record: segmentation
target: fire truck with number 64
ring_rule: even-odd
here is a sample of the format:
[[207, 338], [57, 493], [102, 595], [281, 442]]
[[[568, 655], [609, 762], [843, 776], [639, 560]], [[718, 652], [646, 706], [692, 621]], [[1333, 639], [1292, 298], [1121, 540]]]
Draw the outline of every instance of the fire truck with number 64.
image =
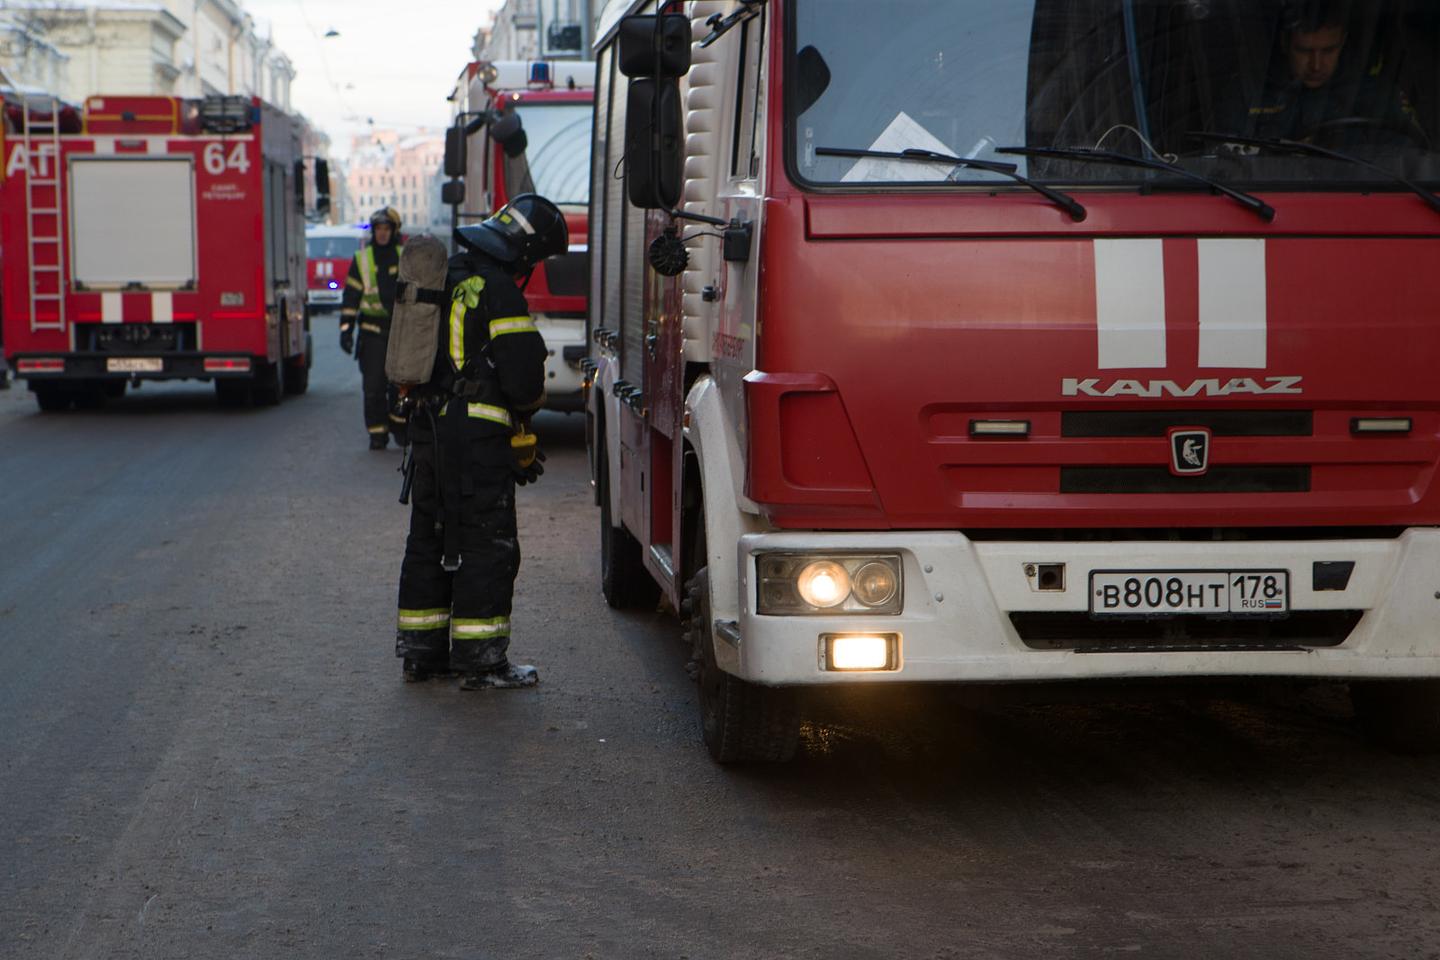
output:
[[[306, 390], [311, 357], [303, 236], [306, 170], [299, 120], [255, 98], [91, 97], [79, 108], [54, 99], [18, 96], [4, 98], [0, 222], [5, 360], [18, 378], [27, 381], [42, 411], [95, 405], [144, 380], [211, 379], [221, 404], [273, 404]], [[329, 205], [322, 161], [315, 164], [317, 205]]]

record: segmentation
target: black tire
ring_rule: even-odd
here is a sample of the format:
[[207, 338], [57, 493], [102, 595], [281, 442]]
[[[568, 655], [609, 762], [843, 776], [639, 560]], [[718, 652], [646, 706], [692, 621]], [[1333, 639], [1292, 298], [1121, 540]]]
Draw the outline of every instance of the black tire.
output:
[[74, 394], [66, 385], [55, 383], [34, 383], [32, 389], [39, 409], [43, 412], [61, 412], [69, 410], [74, 399]]
[[289, 358], [284, 362], [283, 377], [284, 392], [289, 395], [297, 396], [302, 395], [308, 390], [308, 384], [310, 367], [308, 354]]
[[1440, 679], [1418, 680], [1382, 680], [1355, 682], [1350, 685], [1352, 702], [1361, 728], [1372, 741], [1395, 752], [1411, 755], [1440, 753]]
[[280, 404], [283, 393], [281, 379], [280, 362], [273, 363], [258, 361], [253, 379], [250, 384], [251, 402], [256, 406], [274, 406]]
[[659, 599], [659, 587], [643, 565], [640, 543], [622, 526], [613, 526], [610, 505], [608, 467], [605, 451], [601, 450], [600, 483], [601, 518], [600, 523], [602, 592], [608, 605], [615, 609], [654, 609]]
[[692, 643], [699, 647], [699, 700], [703, 740], [710, 755], [718, 763], [779, 763], [792, 760], [798, 746], [800, 721], [796, 691], [791, 688], [758, 686], [739, 679], [721, 670], [717, 665], [711, 608], [708, 568], [701, 568], [686, 586], [687, 606], [691, 612], [689, 627]]
[[247, 406], [250, 401], [250, 385], [249, 381], [238, 379], [218, 379], [214, 381], [218, 403], [223, 407], [232, 408]]

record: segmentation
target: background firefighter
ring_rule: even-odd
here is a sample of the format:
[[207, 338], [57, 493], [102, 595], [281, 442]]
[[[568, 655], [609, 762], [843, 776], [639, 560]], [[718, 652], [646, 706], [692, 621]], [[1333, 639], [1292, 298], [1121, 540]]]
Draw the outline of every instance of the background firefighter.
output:
[[[387, 381], [384, 370], [391, 315], [394, 306], [399, 257], [403, 248], [400, 235], [401, 217], [393, 208], [387, 207], [374, 212], [370, 219], [372, 241], [355, 254], [351, 262], [343, 295], [340, 325], [340, 346], [347, 352], [355, 351], [362, 375], [363, 411], [371, 449], [385, 449], [391, 432], [402, 446], [406, 444], [405, 421], [395, 410], [397, 396]], [[359, 329], [358, 344], [355, 335], [356, 325]]]
[[514, 496], [516, 486], [538, 478], [542, 459], [524, 420], [543, 403], [546, 348], [530, 317], [518, 280], [527, 279], [536, 262], [567, 250], [568, 236], [563, 216], [549, 200], [530, 194], [517, 197], [485, 222], [460, 227], [454, 234], [460, 250], [450, 260], [446, 283], [447, 321], [440, 325], [434, 372], [429, 382], [412, 392], [412, 520], [400, 576], [396, 649], [408, 681], [443, 672], [462, 672], [465, 688], [529, 686], [538, 680], [534, 667], [510, 664], [507, 658], [513, 585], [520, 563]]

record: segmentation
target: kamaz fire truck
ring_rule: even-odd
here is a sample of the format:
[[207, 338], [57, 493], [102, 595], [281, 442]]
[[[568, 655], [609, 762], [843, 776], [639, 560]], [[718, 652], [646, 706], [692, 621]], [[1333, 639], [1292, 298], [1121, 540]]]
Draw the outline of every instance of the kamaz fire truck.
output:
[[5, 359], [18, 378], [27, 380], [42, 411], [97, 403], [135, 381], [190, 378], [214, 381], [221, 403], [278, 404], [282, 394], [306, 391], [311, 354], [305, 298], [304, 161], [298, 120], [254, 98], [91, 97], [79, 109], [45, 97], [3, 101], [3, 181], [0, 186]]
[[346, 226], [322, 224], [307, 227], [305, 233], [308, 284], [307, 301], [311, 313], [340, 310], [343, 299], [344, 287], [350, 264], [366, 239], [368, 226]]
[[1440, 237], [1440, 7], [1418, 0], [1296, 5], [1275, 0], [909, 0], [741, 0], [686, 4], [610, 3], [598, 23], [587, 401], [601, 530], [603, 591], [612, 605], [654, 605], [658, 591], [687, 616], [699, 661], [703, 739], [719, 761], [787, 758], [810, 695], [834, 685], [1070, 681], [1088, 678], [1262, 677], [1346, 680], [1362, 724], [1382, 741], [1414, 751], [1440, 747]]
[[453, 205], [456, 224], [484, 219], [514, 196], [531, 191], [554, 201], [564, 213], [571, 238], [570, 253], [548, 260], [536, 268], [525, 291], [535, 322], [547, 345], [547, 409], [573, 411], [583, 407], [580, 365], [586, 354], [585, 318], [588, 262], [585, 243], [589, 198], [590, 139], [594, 93], [594, 63], [575, 61], [485, 61], [468, 64], [450, 97], [454, 110], [454, 123], [447, 138], [445, 174], [456, 179], [446, 185], [445, 201]]

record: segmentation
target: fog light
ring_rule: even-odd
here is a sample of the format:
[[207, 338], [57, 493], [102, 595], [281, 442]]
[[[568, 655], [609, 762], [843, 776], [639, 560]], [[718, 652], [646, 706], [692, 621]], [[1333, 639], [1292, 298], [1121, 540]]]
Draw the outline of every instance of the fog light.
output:
[[815, 607], [828, 608], [836, 606], [844, 602], [850, 594], [851, 587], [849, 574], [840, 564], [828, 560], [810, 563], [802, 569], [797, 581], [797, 588], [802, 600]]
[[868, 606], [877, 607], [888, 603], [895, 595], [898, 585], [898, 581], [894, 571], [888, 564], [872, 561], [859, 568], [852, 578], [852, 588], [857, 599]]
[[898, 634], [850, 635], [826, 634], [821, 637], [825, 669], [832, 671], [888, 671], [898, 669]]

